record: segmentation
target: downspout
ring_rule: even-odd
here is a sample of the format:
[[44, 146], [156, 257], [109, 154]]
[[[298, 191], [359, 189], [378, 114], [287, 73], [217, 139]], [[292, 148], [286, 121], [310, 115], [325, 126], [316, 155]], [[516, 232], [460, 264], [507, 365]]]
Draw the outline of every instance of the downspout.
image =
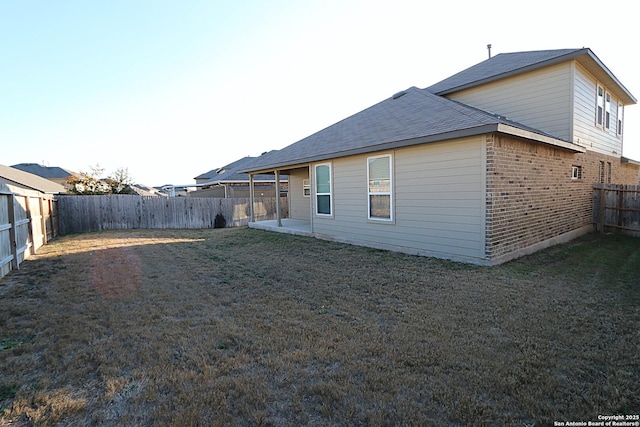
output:
[[280, 174], [279, 170], [275, 170], [275, 182], [276, 186], [275, 190], [276, 194], [275, 193], [276, 199], [276, 206], [277, 222], [277, 226], [282, 228], [281, 213], [280, 191]]
[[250, 189], [249, 187], [250, 197], [250, 220], [251, 222], [255, 222], [254, 201], [254, 181], [253, 174], [249, 173], [249, 183]]

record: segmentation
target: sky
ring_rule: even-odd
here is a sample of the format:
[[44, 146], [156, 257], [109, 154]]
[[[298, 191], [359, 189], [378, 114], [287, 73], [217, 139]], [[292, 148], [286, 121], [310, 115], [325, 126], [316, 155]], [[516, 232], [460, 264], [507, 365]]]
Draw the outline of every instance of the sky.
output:
[[[241, 158], [284, 147], [410, 87], [424, 88], [488, 58], [487, 44], [492, 44], [492, 53], [589, 47], [637, 99], [640, 95], [640, 60], [635, 47], [639, 25], [634, 2], [625, 0], [600, 1], [540, 0], [533, 2], [496, 1], [352, 0], [122, 0], [98, 1], [76, 0], [0, 0], [0, 164], [35, 163], [81, 172], [104, 168], [105, 176], [125, 167], [134, 182], [151, 186], [195, 184], [195, 177]], [[623, 155], [640, 161], [640, 105], [626, 106]]]

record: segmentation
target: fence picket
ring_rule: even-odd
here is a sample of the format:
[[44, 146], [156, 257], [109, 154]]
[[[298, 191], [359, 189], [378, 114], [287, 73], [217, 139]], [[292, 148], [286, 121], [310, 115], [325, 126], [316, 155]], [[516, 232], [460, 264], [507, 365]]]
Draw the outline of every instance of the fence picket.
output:
[[[81, 196], [75, 195], [58, 195], [58, 205], [60, 234], [64, 234], [117, 229], [146, 228], [214, 228], [216, 214], [220, 214], [225, 218], [227, 227], [248, 225], [250, 218], [250, 198], [207, 198], [185, 197], [163, 198], [128, 195]], [[276, 219], [276, 197], [265, 197], [257, 200], [255, 204], [257, 220]], [[288, 205], [286, 197], [282, 197], [283, 217], [288, 217]]]

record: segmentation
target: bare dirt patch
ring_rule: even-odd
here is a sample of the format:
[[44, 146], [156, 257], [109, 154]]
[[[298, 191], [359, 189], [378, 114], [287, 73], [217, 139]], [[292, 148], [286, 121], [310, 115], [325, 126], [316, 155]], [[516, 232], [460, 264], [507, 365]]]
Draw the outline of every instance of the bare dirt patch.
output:
[[0, 281], [0, 425], [475, 425], [547, 425], [556, 420], [595, 420], [598, 414], [634, 414], [640, 412], [640, 239], [592, 235], [495, 268], [483, 268], [241, 228], [209, 230], [146, 230], [94, 233], [63, 237], [40, 249], [39, 254]]

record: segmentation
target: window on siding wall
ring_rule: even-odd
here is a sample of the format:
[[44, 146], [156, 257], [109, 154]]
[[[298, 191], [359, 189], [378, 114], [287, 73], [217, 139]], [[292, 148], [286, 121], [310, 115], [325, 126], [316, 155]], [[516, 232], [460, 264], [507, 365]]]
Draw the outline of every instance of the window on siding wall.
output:
[[605, 117], [604, 124], [606, 129], [610, 129], [611, 111], [611, 95], [608, 93], [606, 93], [605, 98]]
[[622, 136], [623, 118], [623, 110], [624, 112], [623, 104], [619, 103], [618, 102], [617, 115], [617, 129], [616, 131], [618, 136]]
[[596, 126], [603, 126], [604, 118], [604, 91], [603, 87], [598, 85], [597, 88], [597, 97], [596, 120]]
[[392, 220], [392, 159], [391, 155], [371, 157], [367, 159], [368, 189], [368, 218], [376, 220]]
[[331, 177], [331, 164], [320, 164], [315, 166], [316, 213], [320, 215], [332, 215], [332, 208]]
[[303, 179], [303, 196], [306, 197], [310, 197], [310, 184], [309, 179]]

